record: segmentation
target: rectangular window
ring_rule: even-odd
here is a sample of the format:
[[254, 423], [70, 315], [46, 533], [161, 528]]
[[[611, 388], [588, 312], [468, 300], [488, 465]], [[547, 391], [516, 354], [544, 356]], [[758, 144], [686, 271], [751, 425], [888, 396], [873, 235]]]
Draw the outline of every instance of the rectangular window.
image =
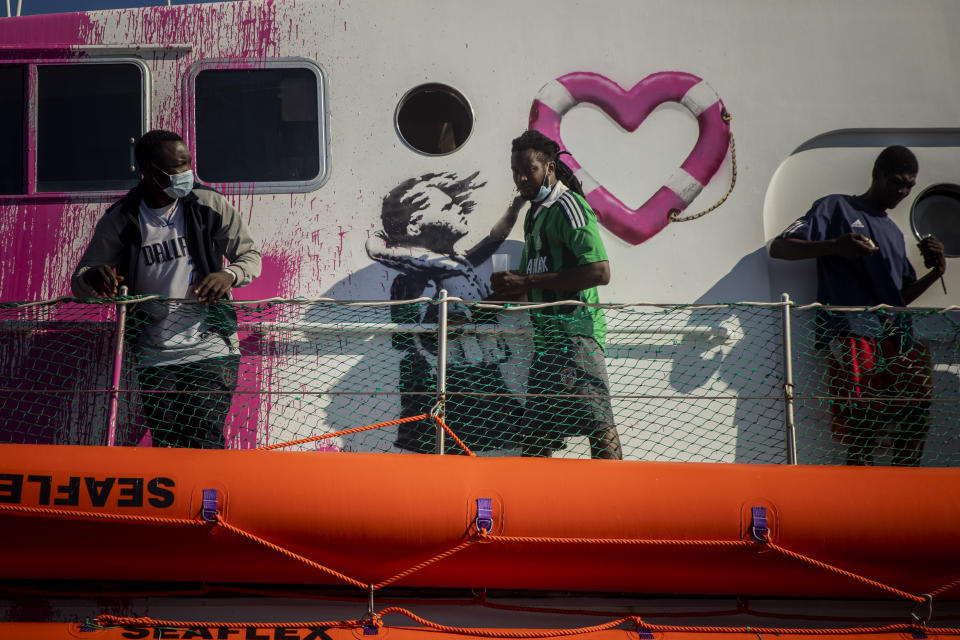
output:
[[[323, 80], [319, 68], [302, 62], [297, 66], [275, 62], [265, 68], [245, 69], [199, 68], [194, 77], [196, 167], [198, 179], [212, 183], [259, 183], [262, 192], [270, 192], [272, 184], [284, 191], [305, 191], [317, 187], [326, 177], [325, 132], [323, 113]], [[301, 183], [299, 189], [289, 183]]]
[[0, 66], [0, 142], [0, 194], [18, 194], [23, 192], [25, 187], [24, 171], [25, 161], [24, 129], [25, 123], [25, 78], [26, 68], [21, 65]]
[[138, 183], [139, 175], [133, 164], [132, 150], [143, 129], [143, 75], [140, 67], [130, 63], [94, 63], [66, 65], [37, 65], [37, 143], [36, 190], [40, 192], [126, 190]]

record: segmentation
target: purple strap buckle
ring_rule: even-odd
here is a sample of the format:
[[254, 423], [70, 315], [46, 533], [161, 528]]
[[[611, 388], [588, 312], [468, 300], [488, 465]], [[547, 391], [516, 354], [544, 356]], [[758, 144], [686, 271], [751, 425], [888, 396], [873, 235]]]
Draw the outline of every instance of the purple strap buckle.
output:
[[492, 498], [477, 498], [477, 513], [475, 522], [478, 531], [484, 531], [488, 533], [493, 530]]
[[202, 496], [202, 505], [201, 516], [203, 521], [208, 522], [214, 522], [217, 520], [218, 510], [218, 491], [215, 489], [203, 489]]
[[363, 635], [378, 635], [378, 630], [376, 626], [371, 624], [369, 625], [363, 625]]
[[639, 640], [653, 640], [654, 636], [653, 632], [647, 629], [639, 628], [637, 631]]
[[769, 541], [769, 530], [767, 522], [767, 511], [765, 507], [752, 507], [752, 513], [751, 534], [754, 542], [762, 543]]

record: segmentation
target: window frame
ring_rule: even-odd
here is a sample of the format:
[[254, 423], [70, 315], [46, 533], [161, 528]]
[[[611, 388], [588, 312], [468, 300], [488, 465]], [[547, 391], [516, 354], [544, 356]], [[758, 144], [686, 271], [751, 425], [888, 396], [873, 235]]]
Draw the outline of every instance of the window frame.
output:
[[[308, 180], [264, 181], [242, 182], [235, 181], [206, 183], [219, 190], [228, 189], [232, 192], [247, 194], [309, 193], [315, 191], [324, 185], [330, 177], [331, 167], [329, 125], [329, 110], [327, 106], [328, 83], [326, 73], [317, 62], [304, 57], [284, 57], [265, 59], [203, 59], [194, 63], [184, 78], [184, 138], [193, 152], [195, 167], [202, 152], [196, 145], [196, 79], [202, 71], [253, 71], [269, 69], [305, 69], [311, 71], [317, 79], [317, 98], [319, 169], [317, 176]], [[198, 173], [198, 179], [204, 179]]]
[[23, 66], [26, 75], [25, 90], [24, 180], [26, 189], [20, 193], [10, 194], [0, 194], [0, 203], [28, 199], [37, 201], [52, 200], [103, 200], [124, 194], [127, 190], [108, 189], [73, 191], [37, 191], [37, 148], [39, 104], [38, 66], [74, 66], [96, 64], [131, 64], [139, 70], [141, 102], [139, 118], [141, 126], [140, 136], [150, 129], [150, 117], [152, 110], [152, 78], [149, 67], [144, 60], [130, 56], [99, 56], [90, 58], [70, 59], [6, 58], [0, 61], [5, 66]]
[[[960, 183], [940, 181], [929, 185], [917, 194], [911, 203], [908, 216], [911, 233], [918, 241], [926, 236], [919, 227], [919, 214], [917, 207], [926, 197], [943, 194], [953, 198], [957, 204], [953, 212], [960, 212]], [[960, 257], [960, 249], [950, 252], [956, 247], [948, 246], [944, 241], [944, 255], [948, 258]]]
[[[19, 152], [20, 166], [20, 190], [28, 185], [28, 160], [30, 124], [29, 115], [29, 106], [31, 102], [29, 90], [29, 70], [27, 65], [23, 62], [0, 60], [0, 65], [14, 67], [20, 71], [22, 92], [22, 102], [20, 106], [21, 119], [19, 124], [21, 148]], [[4, 199], [23, 197], [23, 193], [16, 193], [4, 194], [0, 193], [0, 202]]]
[[[424, 157], [437, 158], [449, 156], [462, 150], [471, 140], [476, 129], [477, 117], [472, 101], [468, 99], [465, 93], [451, 83], [439, 81], [428, 81], [416, 85], [407, 90], [401, 97], [394, 108], [393, 121], [394, 132], [404, 146], [411, 151]], [[470, 131], [461, 145], [450, 151], [442, 153], [431, 153], [420, 150], [408, 141], [401, 130], [399, 118], [401, 110], [408, 100], [417, 93], [429, 87], [441, 87], [453, 94], [466, 105], [470, 118]]]

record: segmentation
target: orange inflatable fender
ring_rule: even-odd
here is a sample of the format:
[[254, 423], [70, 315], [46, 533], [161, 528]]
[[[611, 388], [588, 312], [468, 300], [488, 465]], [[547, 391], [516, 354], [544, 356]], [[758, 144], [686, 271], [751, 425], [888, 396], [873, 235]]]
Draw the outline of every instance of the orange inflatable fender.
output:
[[670, 463], [385, 454], [0, 445], [0, 577], [11, 579], [101, 580], [254, 583], [348, 584], [364, 590], [387, 586], [636, 592], [671, 594], [736, 594], [793, 597], [874, 597], [914, 600], [957, 597], [960, 574], [960, 469], [851, 467]]

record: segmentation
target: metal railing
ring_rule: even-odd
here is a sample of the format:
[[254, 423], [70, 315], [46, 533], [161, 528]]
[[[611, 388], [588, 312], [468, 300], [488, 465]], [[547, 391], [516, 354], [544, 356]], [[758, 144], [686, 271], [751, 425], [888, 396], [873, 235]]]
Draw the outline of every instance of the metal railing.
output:
[[[831, 429], [840, 406], [852, 403], [923, 404], [928, 425], [914, 428], [915, 436], [927, 439], [923, 464], [958, 466], [960, 411], [952, 408], [960, 398], [957, 309], [830, 308], [832, 312], [884, 323], [898, 314], [910, 317], [917, 343], [931, 345], [932, 393], [903, 398], [889, 389], [873, 389], [855, 398], [837, 391], [830, 375], [830, 354], [818, 341], [820, 305], [794, 305], [785, 294], [780, 301], [698, 305], [639, 303], [600, 305], [607, 319], [606, 361], [617, 424], [627, 458], [785, 463], [840, 463], [847, 446]], [[489, 422], [523, 421], [516, 408], [538, 392], [524, 384], [536, 332], [527, 318], [546, 305], [478, 303], [451, 298], [442, 290], [437, 298], [402, 301], [268, 300], [235, 302], [246, 370], [235, 393], [228, 446], [245, 447], [396, 418], [418, 396], [439, 416], [466, 416], [456, 404], [472, 398], [495, 415], [499, 400], [513, 404]], [[0, 385], [0, 437], [5, 441], [33, 441], [12, 435], [44, 430], [43, 417], [54, 414], [63, 422], [89, 425], [59, 428], [69, 435], [35, 440], [112, 445], [135, 443], [121, 433], [137, 421], [135, 361], [125, 337], [126, 309], [156, 297], [123, 297], [105, 302], [64, 299], [33, 303], [6, 303], [0, 310], [0, 363], [8, 383]], [[396, 451], [386, 435], [341, 446], [349, 450]], [[432, 421], [432, 452], [449, 453], [445, 432]], [[877, 447], [884, 449], [888, 425], [877, 422]], [[82, 376], [103, 384], [57, 383]], [[583, 456], [582, 444], [558, 455]], [[415, 386], [407, 367], [418, 367]], [[68, 363], [65, 354], [78, 355], [77, 363]], [[112, 360], [109, 372], [98, 360]], [[482, 376], [498, 377], [496, 385]], [[567, 309], [583, 305], [567, 301]]]

